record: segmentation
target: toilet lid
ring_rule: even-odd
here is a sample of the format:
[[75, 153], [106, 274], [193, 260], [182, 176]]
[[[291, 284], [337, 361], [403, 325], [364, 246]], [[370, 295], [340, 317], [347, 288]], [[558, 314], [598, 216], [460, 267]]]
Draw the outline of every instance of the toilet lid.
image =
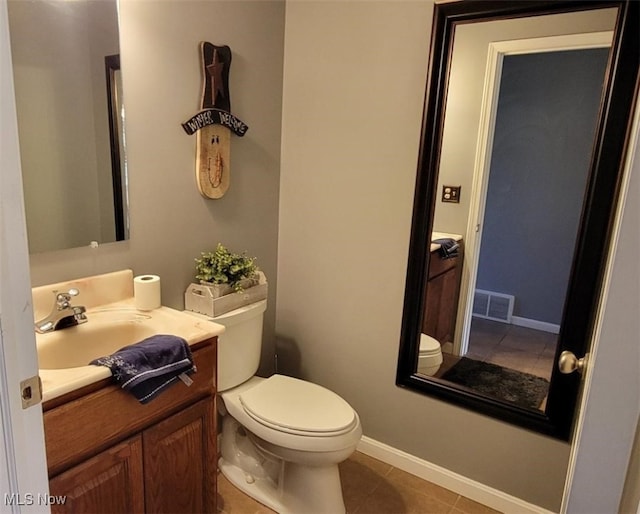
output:
[[441, 353], [441, 345], [437, 340], [432, 337], [425, 334], [421, 334], [420, 341], [419, 353], [422, 355], [436, 353]]
[[260, 423], [280, 431], [302, 435], [332, 435], [349, 431], [356, 422], [355, 413], [349, 404], [338, 395], [321, 386], [283, 375], [274, 375], [240, 395], [240, 401], [248, 415]]

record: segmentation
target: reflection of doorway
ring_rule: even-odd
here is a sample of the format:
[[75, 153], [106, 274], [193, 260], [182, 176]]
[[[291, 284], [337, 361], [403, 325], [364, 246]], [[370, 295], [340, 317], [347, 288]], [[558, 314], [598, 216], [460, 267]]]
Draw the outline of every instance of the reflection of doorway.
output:
[[[490, 157], [489, 177], [484, 180], [486, 192], [479, 225], [482, 229], [473, 289], [483, 291], [473, 311], [481, 316], [503, 320], [511, 349], [530, 360], [539, 359], [540, 344], [532, 344], [531, 330], [540, 332], [541, 340], [554, 340], [559, 329], [583, 201], [608, 52], [608, 48], [583, 49], [505, 55], [502, 62], [500, 85]], [[487, 328], [476, 315], [472, 323], [469, 308], [462, 350], [469, 356], [483, 352], [473, 344], [483, 337], [479, 327]], [[486, 302], [488, 297], [496, 302], [492, 313], [483, 312], [478, 303]], [[511, 308], [505, 298], [513, 297]], [[550, 373], [553, 361], [547, 359]], [[536, 375], [544, 376], [541, 369]]]
[[496, 316], [504, 315], [505, 326], [477, 318], [472, 321], [467, 355], [483, 355], [489, 362], [550, 378], [555, 350], [546, 343], [554, 341], [559, 329], [583, 200], [603, 80], [608, 54], [608, 48], [588, 49], [504, 56], [487, 192], [476, 284], [483, 300], [489, 292], [495, 292]]

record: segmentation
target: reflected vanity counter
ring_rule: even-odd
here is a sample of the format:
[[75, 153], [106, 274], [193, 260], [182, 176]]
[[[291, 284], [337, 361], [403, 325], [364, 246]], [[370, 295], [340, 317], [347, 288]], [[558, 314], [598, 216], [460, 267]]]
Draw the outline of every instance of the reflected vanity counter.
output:
[[459, 234], [440, 232], [433, 231], [432, 233], [430, 251], [432, 252], [436, 251], [440, 249], [441, 245], [432, 241], [442, 239], [452, 239], [460, 243], [462, 242], [463, 236]]
[[431, 241], [442, 239], [452, 239], [459, 243], [458, 255], [445, 258], [440, 254], [441, 245], [431, 242], [430, 251], [428, 281], [425, 293], [424, 310], [422, 333], [429, 335], [437, 340], [443, 347], [443, 351], [447, 351], [454, 340], [455, 327], [458, 307], [464, 250], [464, 245], [462, 236], [458, 234], [445, 233], [433, 231]]

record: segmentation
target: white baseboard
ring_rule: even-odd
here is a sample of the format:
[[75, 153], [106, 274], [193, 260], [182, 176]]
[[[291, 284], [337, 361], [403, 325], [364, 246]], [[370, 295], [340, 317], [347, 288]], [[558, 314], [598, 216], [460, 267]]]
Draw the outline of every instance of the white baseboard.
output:
[[428, 481], [487, 506], [504, 513], [533, 514], [552, 514], [550, 511], [517, 498], [460, 475], [441, 467], [365, 436], [363, 436], [357, 448], [360, 452]]
[[526, 318], [516, 316], [512, 316], [511, 321], [512, 324], [515, 325], [533, 329], [547, 332], [555, 334], [559, 334], [560, 325]]

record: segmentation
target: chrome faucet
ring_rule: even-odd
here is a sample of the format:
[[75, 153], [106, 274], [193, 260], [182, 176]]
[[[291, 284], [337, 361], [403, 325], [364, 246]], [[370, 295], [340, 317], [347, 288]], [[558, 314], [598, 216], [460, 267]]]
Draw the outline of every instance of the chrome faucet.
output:
[[79, 289], [71, 288], [68, 292], [60, 293], [54, 290], [53, 293], [55, 297], [53, 308], [49, 315], [35, 323], [35, 330], [39, 333], [45, 333], [63, 329], [72, 326], [87, 322], [86, 311], [85, 306], [75, 306], [71, 305], [71, 298], [79, 294]]

